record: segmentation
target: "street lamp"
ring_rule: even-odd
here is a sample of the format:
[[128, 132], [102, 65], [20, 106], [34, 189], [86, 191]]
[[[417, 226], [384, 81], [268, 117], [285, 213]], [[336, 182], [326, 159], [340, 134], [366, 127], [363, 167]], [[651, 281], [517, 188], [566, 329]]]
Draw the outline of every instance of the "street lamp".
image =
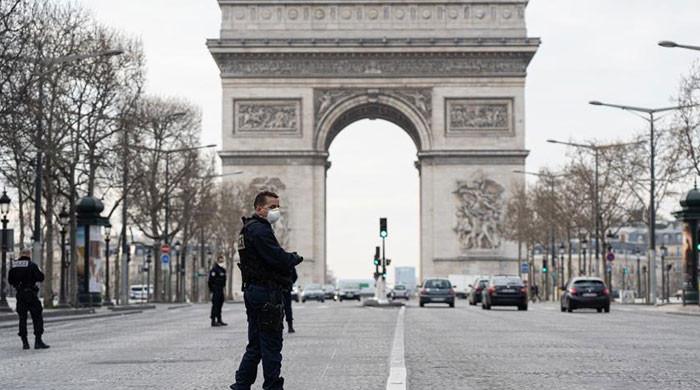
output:
[[[554, 208], [555, 202], [555, 179], [565, 175], [559, 175], [550, 173], [546, 174], [519, 170], [513, 170], [513, 173], [516, 173], [534, 176], [545, 179], [549, 183], [550, 187], [551, 202]], [[554, 264], [554, 260], [556, 256], [555, 252], [554, 213], [552, 213], [552, 221], [550, 221], [550, 248], [549, 252], [551, 256], [552, 260], [552, 265], [556, 270], [556, 264]], [[549, 278], [545, 278], [545, 296], [549, 297]], [[554, 291], [554, 284], [552, 289]]]
[[561, 284], [561, 290], [564, 290], [565, 286], [564, 275], [564, 262], [565, 246], [563, 242], [562, 242], [559, 247], [560, 267], [560, 277], [561, 281], [560, 286]]
[[[41, 208], [42, 186], [43, 171], [42, 154], [42, 136], [44, 132], [43, 127], [43, 115], [42, 111], [44, 96], [44, 77], [53, 71], [53, 67], [43, 72], [43, 66], [50, 66], [58, 64], [72, 62], [95, 57], [110, 57], [120, 55], [125, 52], [120, 49], [108, 49], [108, 50], [49, 58], [20, 58], [19, 61], [30, 63], [37, 63], [41, 67], [37, 78], [39, 93], [38, 99], [40, 108], [37, 117], [37, 135], [36, 139], [37, 149], [35, 159], [34, 208], [34, 228], [32, 237], [33, 243], [32, 254], [32, 258], [41, 268], [43, 265], [42, 239], [41, 232]], [[50, 288], [50, 282], [45, 285]]]
[[641, 266], [640, 252], [638, 248], [635, 249], [635, 250], [637, 266], [637, 294], [640, 298], [642, 294], [641, 283], [641, 273], [640, 264]]
[[103, 305], [108, 306], [112, 306], [113, 302], [111, 301], [110, 292], [110, 269], [109, 265], [110, 245], [111, 224], [104, 225], [104, 239], [106, 247], [105, 248], [106, 273], [106, 292], [104, 301]]
[[[592, 150], [594, 153], [594, 197], [593, 201], [594, 213], [595, 237], [595, 251], [596, 267], [598, 271], [600, 268], [600, 224], [601, 226], [600, 205], [599, 176], [599, 154], [601, 150], [612, 148], [628, 146], [639, 144], [643, 142], [619, 143], [606, 144], [584, 143], [568, 142], [551, 139], [547, 139], [547, 143], [557, 144]], [[591, 269], [593, 264], [591, 260]]]
[[66, 228], [70, 221], [70, 216], [64, 204], [58, 216], [61, 227], [60, 233], [61, 235], [61, 264], [60, 277], [59, 300], [59, 307], [67, 307], [67, 282], [66, 245], [66, 235], [67, 231]]
[[662, 41], [658, 42], [659, 46], [667, 48], [682, 48], [692, 50], [700, 51], [700, 46], [689, 45], [681, 44], [671, 41]]
[[152, 261], [152, 254], [151, 256], [152, 247], [150, 247], [146, 256], [145, 263], [146, 263], [144, 267], [147, 275], [146, 276], [146, 302], [148, 303], [150, 300], [151, 291], [150, 282], [150, 265]]
[[0, 213], [2, 216], [1, 223], [2, 221], [2, 233], [1, 242], [2, 260], [0, 278], [0, 312], [12, 312], [12, 310], [9, 306], [6, 297], [6, 276], [7, 272], [6, 259], [6, 254], [8, 250], [7, 225], [9, 221], [8, 221], [7, 216], [9, 212], [11, 200], [4, 189], [1, 197], [0, 195]]
[[588, 241], [585, 237], [581, 242], [581, 244], [583, 255], [583, 269], [578, 271], [583, 275], [587, 275], [586, 268], [586, 255], [588, 248]]
[[668, 298], [666, 295], [666, 286], [668, 282], [665, 276], [665, 269], [666, 271], [665, 262], [665, 258], [666, 258], [668, 254], [668, 250], [666, 246], [662, 243], [661, 247], [659, 248], [661, 252], [661, 256], [662, 284], [662, 302]]
[[174, 246], [176, 253], [176, 299], [179, 303], [181, 300], [181, 272], [180, 273], [181, 266], [180, 262], [181, 260], [181, 248], [182, 246], [180, 242], [181, 241], [177, 241]]
[[656, 304], [656, 247], [655, 228], [656, 220], [655, 195], [655, 121], [660, 118], [655, 118], [655, 114], [663, 112], [672, 111], [695, 106], [698, 104], [657, 108], [648, 108], [622, 105], [605, 103], [598, 101], [590, 101], [589, 104], [599, 106], [615, 108], [636, 113], [647, 114], [648, 118], [642, 117], [650, 123], [650, 188], [649, 195], [650, 199], [649, 206], [649, 261], [650, 283], [650, 300], [652, 304]]

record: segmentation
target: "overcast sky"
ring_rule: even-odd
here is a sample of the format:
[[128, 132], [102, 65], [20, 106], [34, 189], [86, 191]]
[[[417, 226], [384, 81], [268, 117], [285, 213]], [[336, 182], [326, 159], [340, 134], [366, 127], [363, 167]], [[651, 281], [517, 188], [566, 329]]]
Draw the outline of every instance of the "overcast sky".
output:
[[[609, 141], [626, 140], [634, 131], [646, 128], [646, 121], [621, 111], [590, 106], [586, 103], [593, 99], [623, 104], [655, 107], [668, 105], [676, 93], [680, 78], [699, 57], [700, 52], [657, 47], [656, 42], [667, 39], [700, 46], [700, 0], [531, 0], [527, 12], [529, 35], [542, 38], [542, 45], [529, 67], [526, 97], [526, 147], [532, 151], [527, 161], [529, 170], [559, 166], [565, 158], [565, 148], [545, 143], [548, 138]], [[373, 246], [377, 244], [378, 216], [389, 216], [390, 239], [387, 248], [396, 265], [418, 266], [418, 175], [413, 165], [416, 150], [410, 139], [400, 128], [383, 121], [361, 121], [350, 126], [338, 136], [331, 146], [332, 167], [328, 177], [328, 251], [330, 268], [342, 277], [367, 277], [370, 271]], [[205, 46], [205, 39], [219, 37], [220, 14], [216, 0], [81, 0], [82, 5], [93, 10], [98, 20], [143, 39], [148, 62], [148, 93], [184, 97], [203, 108], [204, 143], [221, 143], [221, 93], [218, 71]]]

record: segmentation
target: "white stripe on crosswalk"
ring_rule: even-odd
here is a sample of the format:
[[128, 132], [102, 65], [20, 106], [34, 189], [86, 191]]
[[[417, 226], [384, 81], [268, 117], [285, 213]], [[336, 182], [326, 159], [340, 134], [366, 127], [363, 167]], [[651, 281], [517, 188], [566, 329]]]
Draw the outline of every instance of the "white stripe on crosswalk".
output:
[[407, 371], [405, 366], [404, 353], [404, 319], [405, 307], [401, 307], [397, 319], [394, 336], [392, 349], [390, 359], [390, 371], [386, 387], [387, 390], [403, 390], [407, 389]]

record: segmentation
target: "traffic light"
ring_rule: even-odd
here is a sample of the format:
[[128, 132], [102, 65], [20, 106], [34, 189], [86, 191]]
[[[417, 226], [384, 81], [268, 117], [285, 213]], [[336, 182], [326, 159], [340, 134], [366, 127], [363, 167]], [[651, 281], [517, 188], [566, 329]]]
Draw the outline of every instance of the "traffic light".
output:
[[548, 272], [547, 261], [546, 259], [543, 259], [542, 264], [542, 271], [543, 273], [547, 273]]
[[374, 257], [373, 264], [378, 267], [380, 264], [380, 248], [381, 247], [377, 246], [375, 248], [375, 253]]
[[387, 222], [387, 218], [380, 218], [380, 237], [385, 238], [388, 236]]
[[628, 269], [629, 268], [625, 267], [623, 269], [623, 274], [626, 275], [628, 274]]
[[386, 258], [388, 259], [384, 260], [386, 261], [386, 266], [390, 266], [391, 262], [391, 259]]

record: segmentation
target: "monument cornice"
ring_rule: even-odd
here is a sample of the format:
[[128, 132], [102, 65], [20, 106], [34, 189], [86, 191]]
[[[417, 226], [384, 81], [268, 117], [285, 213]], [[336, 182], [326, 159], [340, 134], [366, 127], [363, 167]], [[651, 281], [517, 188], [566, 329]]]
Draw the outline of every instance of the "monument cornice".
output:
[[418, 158], [417, 167], [424, 165], [479, 165], [483, 164], [498, 165], [522, 165], [529, 154], [529, 150], [515, 149], [492, 149], [494, 150], [485, 149], [483, 150], [437, 150], [421, 151], [417, 153]]
[[326, 77], [333, 78], [400, 78], [433, 77], [443, 78], [458, 77], [524, 77], [529, 63], [534, 53], [529, 51], [525, 52], [504, 51], [492, 52], [385, 52], [346, 52], [327, 53], [319, 52], [309, 53], [287, 52], [245, 53], [212, 53], [220, 69], [222, 78], [322, 78]]
[[238, 151], [226, 150], [218, 153], [222, 161], [222, 166], [240, 166], [251, 165], [255, 166], [276, 165], [315, 165], [326, 166], [329, 154], [327, 152], [313, 151], [287, 150], [252, 150]]

